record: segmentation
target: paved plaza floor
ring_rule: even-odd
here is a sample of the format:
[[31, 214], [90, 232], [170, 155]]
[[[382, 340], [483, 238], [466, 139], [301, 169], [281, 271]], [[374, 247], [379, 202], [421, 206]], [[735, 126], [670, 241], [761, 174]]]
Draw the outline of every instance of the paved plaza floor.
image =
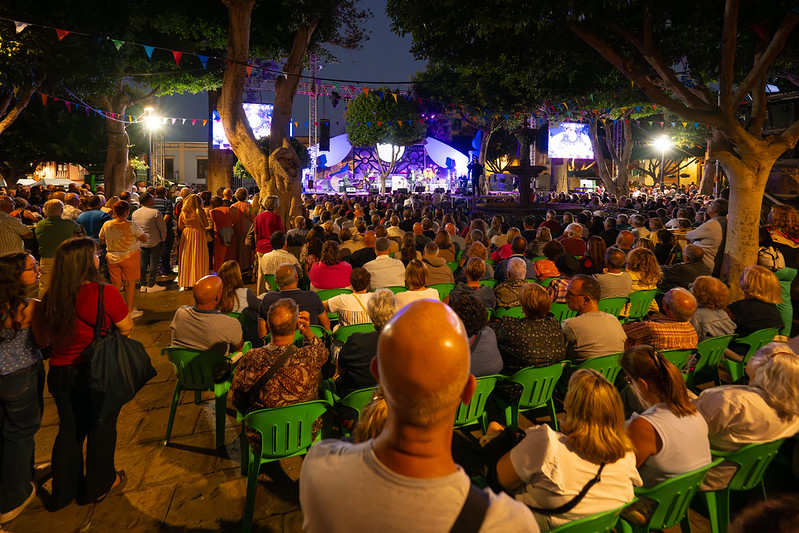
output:
[[[143, 531], [174, 532], [239, 531], [246, 490], [246, 480], [240, 473], [239, 427], [229, 401], [224, 452], [215, 450], [213, 395], [205, 392], [202, 405], [194, 405], [192, 393], [183, 393], [177, 412], [170, 444], [163, 444], [170, 402], [176, 380], [174, 368], [159, 351], [170, 343], [169, 325], [176, 307], [193, 302], [190, 292], [179, 292], [172, 283], [170, 290], [153, 294], [136, 293], [137, 306], [145, 312], [136, 322], [132, 336], [144, 344], [158, 373], [122, 411], [119, 417], [116, 465], [127, 472], [129, 482], [123, 493], [110, 496], [101, 504], [80, 506], [75, 503], [54, 513], [48, 512], [45, 507], [51, 484], [49, 480], [39, 491], [38, 497], [19, 518], [3, 526], [2, 530], [17, 533]], [[301, 531], [302, 520], [299, 501], [298, 481], [302, 458], [296, 457], [267, 465], [262, 471], [258, 487], [253, 531], [275, 533]], [[53, 398], [45, 390], [45, 409], [43, 423], [36, 439], [36, 463], [48, 461], [58, 429], [58, 417]], [[691, 517], [695, 532], [709, 532], [708, 521], [692, 511]]]

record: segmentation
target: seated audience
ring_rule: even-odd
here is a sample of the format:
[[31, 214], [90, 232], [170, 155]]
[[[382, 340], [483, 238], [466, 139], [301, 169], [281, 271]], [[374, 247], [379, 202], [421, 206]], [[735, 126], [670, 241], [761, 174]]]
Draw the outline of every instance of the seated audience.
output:
[[629, 253], [632, 249], [635, 241], [635, 237], [632, 232], [627, 230], [622, 230], [619, 234], [616, 240], [615, 247], [620, 250], [624, 252], [625, 254]]
[[369, 272], [363, 268], [354, 268], [350, 276], [350, 282], [353, 292], [349, 294], [342, 294], [334, 296], [322, 303], [328, 313], [338, 313], [339, 317], [338, 326], [344, 326], [355, 324], [369, 323], [370, 321], [367, 312], [368, 303], [373, 294], [369, 292], [370, 282], [371, 277]]
[[545, 259], [541, 259], [533, 263], [537, 280], [543, 280], [547, 278], [560, 276], [560, 274], [554, 262], [556, 258], [564, 254], [564, 249], [560, 242], [556, 240], [552, 240], [544, 246], [543, 251]]
[[305, 291], [298, 288], [298, 272], [294, 265], [284, 264], [276, 270], [275, 279], [279, 291], [270, 291], [263, 296], [259, 310], [258, 331], [261, 338], [265, 337], [268, 333], [267, 324], [268, 311], [272, 304], [282, 298], [290, 298], [294, 300], [301, 310], [309, 312], [311, 325], [320, 325], [326, 329], [330, 330], [330, 323], [322, 301], [314, 291]]
[[575, 275], [567, 290], [567, 303], [570, 310], [578, 312], [578, 316], [564, 320], [561, 324], [566, 342], [566, 357], [574, 362], [580, 363], [590, 358], [604, 356], [623, 352], [627, 336], [618, 319], [613, 315], [599, 311], [598, 304], [600, 297], [600, 288], [598, 283], [594, 278], [583, 275]]
[[[546, 227], [541, 227], [533, 234], [535, 239], [529, 240], [527, 255], [531, 259], [544, 256], [543, 248], [548, 242], [552, 240], [550, 229]], [[526, 235], [522, 234], [523, 238]], [[526, 221], [524, 225], [527, 225]]]
[[492, 265], [488, 263], [488, 252], [484, 245], [478, 241], [469, 245], [466, 249], [466, 251], [459, 260], [460, 264], [459, 268], [455, 271], [454, 276], [457, 281], [466, 281], [466, 275], [464, 271], [464, 267], [469, 258], [476, 257], [484, 262], [486, 271], [481, 280], [494, 280], [494, 269]]
[[523, 279], [536, 279], [535, 268], [532, 262], [525, 257], [527, 242], [522, 236], [514, 238], [511, 244], [513, 254], [508, 258], [501, 261], [496, 267], [494, 271], [494, 279], [501, 283], [508, 278], [507, 271], [509, 262], [515, 258], [522, 260], [526, 267], [526, 273]]
[[505, 242], [501, 245], [496, 244], [498, 246], [495, 251], [491, 255], [491, 259], [498, 262], [509, 257], [513, 254], [511, 242], [514, 238], [521, 235], [521, 233], [519, 229], [515, 227], [508, 228], [507, 235], [501, 236], [495, 236], [492, 240], [492, 245], [498, 242], [498, 239], [502, 238]]
[[363, 267], [371, 274], [371, 287], [374, 289], [393, 286], [405, 286], [405, 266], [402, 261], [390, 257], [391, 241], [387, 238], [377, 238], [375, 246], [376, 258], [366, 263]]
[[[313, 446], [304, 460], [300, 475], [300, 501], [304, 517], [303, 530], [311, 532], [332, 531], [397, 531], [407, 529], [410, 509], [413, 514], [413, 521], [430, 531], [448, 531], [455, 522], [470, 489], [470, 478], [452, 458], [451, 445], [455, 412], [462, 401], [469, 402], [475, 386], [474, 377], [469, 374], [469, 350], [464, 329], [454, 312], [440, 302], [415, 302], [399, 313], [387, 324], [380, 336], [378, 354], [371, 367], [383, 390], [390, 415], [382, 432], [375, 439], [357, 445], [337, 440], [327, 440]], [[481, 525], [484, 531], [538, 531], [529, 509], [503, 494], [488, 491], [488, 508]]]
[[[631, 292], [641, 291], [656, 290], [658, 284], [662, 278], [662, 274], [656, 258], [652, 251], [644, 247], [636, 247], [627, 254], [625, 271], [630, 275], [631, 281]], [[653, 299], [648, 310], [657, 312], [659, 309], [657, 302]], [[627, 316], [629, 309], [629, 303], [622, 315]]]
[[408, 264], [405, 274], [405, 278], [408, 291], [397, 293], [396, 298], [398, 308], [402, 308], [413, 301], [421, 299], [432, 299], [439, 300], [439, 293], [436, 289], [427, 287], [429, 274], [427, 265], [418, 259], [414, 259]]
[[527, 266], [522, 258], [518, 257], [511, 257], [507, 269], [507, 280], [500, 283], [494, 288], [495, 299], [497, 308], [505, 308], [520, 306], [520, 294], [521, 288], [528, 284], [525, 278], [527, 274]]
[[554, 279], [547, 287], [546, 290], [553, 303], [566, 303], [566, 293], [571, 280], [579, 271], [579, 261], [573, 256], [569, 254], [563, 254], [555, 259], [555, 265], [560, 274], [558, 278]]
[[699, 342], [708, 338], [734, 334], [736, 325], [729, 316], [726, 309], [730, 302], [730, 292], [728, 287], [720, 280], [711, 276], [700, 276], [692, 283], [691, 290], [697, 302], [697, 310], [691, 318], [690, 322], [696, 331]]
[[663, 266], [661, 268], [663, 276], [660, 284], [658, 284], [658, 289], [665, 292], [672, 288], [679, 287], [689, 289], [691, 284], [697, 277], [711, 275], [711, 270], [703, 261], [704, 253], [700, 247], [691, 244], [684, 247], [682, 255], [683, 262], [678, 264]]
[[528, 284], [522, 288], [520, 302], [525, 318], [503, 317], [496, 321], [491, 322], [490, 326], [494, 329], [498, 348], [504, 364], [504, 373], [509, 375], [527, 367], [545, 366], [562, 361], [565, 357], [565, 338], [559, 323], [549, 314], [551, 302], [547, 293], [540, 285]]
[[[270, 237], [271, 251], [263, 254], [260, 259], [259, 266], [259, 277], [266, 275], [274, 275], [278, 267], [283, 264], [300, 265], [299, 260], [287, 250], [288, 246], [285, 234], [281, 231], [276, 231]], [[267, 291], [269, 287], [264, 287]]]
[[601, 298], [628, 298], [631, 291], [632, 281], [630, 274], [623, 270], [626, 262], [626, 256], [623, 251], [616, 247], [612, 247], [607, 249], [605, 257], [606, 268], [604, 272], [593, 275], [599, 284]]
[[353, 268], [363, 267], [367, 263], [375, 259], [376, 259], [375, 242], [376, 244], [376, 236], [374, 231], [366, 231], [363, 237], [363, 248], [356, 251], [351, 254], [348, 261]]
[[434, 242], [438, 247], [439, 252], [438, 254], [440, 258], [447, 262], [455, 261], [457, 252], [456, 248], [453, 244], [450, 234], [443, 228], [438, 230]]
[[471, 257], [467, 262], [464, 270], [467, 278], [466, 282], [459, 281], [450, 293], [450, 299], [453, 300], [463, 294], [472, 294], [481, 300], [486, 308], [493, 309], [495, 305], [495, 298], [493, 289], [489, 286], [481, 285], [480, 280], [484, 277], [486, 265], [483, 260], [476, 257]]
[[658, 350], [681, 349], [694, 349], [698, 341], [697, 334], [690, 321], [697, 307], [697, 303], [693, 295], [685, 289], [677, 288], [668, 291], [663, 299], [663, 311], [666, 316], [658, 316], [649, 320], [628, 323], [623, 326], [628, 338], [626, 343], [630, 346], [645, 344], [651, 346]]
[[[799, 381], [799, 357], [784, 343], [770, 343], [758, 351], [746, 364], [746, 373], [749, 378], [749, 385], [728, 385], [705, 389], [694, 403], [707, 421], [711, 449], [731, 452], [751, 443], [763, 443], [791, 437], [799, 433], [799, 389], [796, 385]], [[730, 463], [724, 463], [707, 473], [702, 490], [716, 490], [726, 487], [737, 468]]]
[[444, 259], [438, 256], [439, 250], [435, 242], [431, 241], [425, 245], [423, 257], [422, 261], [427, 265], [429, 276], [428, 283], [432, 285], [443, 283], [454, 283], [454, 279], [452, 271]]
[[233, 352], [239, 350], [244, 343], [242, 329], [239, 320], [221, 313], [217, 308], [222, 297], [224, 286], [223, 280], [213, 274], [202, 278], [196, 282], [192, 290], [195, 302], [194, 306], [185, 305], [177, 309], [170, 325], [171, 333], [171, 344], [201, 351], [207, 351], [227, 355], [231, 347]]
[[605, 242], [601, 237], [594, 235], [587, 240], [587, 250], [585, 256], [580, 261], [580, 273], [584, 275], [592, 276], [598, 273], [603, 273], [605, 268], [605, 256], [607, 249]]
[[711, 462], [707, 423], [702, 415], [690, 401], [683, 377], [680, 371], [660, 353], [648, 345], [639, 345], [626, 350], [620, 359], [620, 364], [630, 386], [645, 405], [651, 406], [640, 414], [634, 413], [627, 423], [628, 432], [634, 446], [637, 465], [644, 487], [651, 487], [667, 479], [705, 466]]
[[422, 255], [420, 251], [417, 250], [414, 235], [411, 233], [406, 233], [402, 241], [402, 247], [400, 251], [400, 258], [404, 265], [407, 267], [411, 260], [416, 259], [421, 259]]
[[669, 230], [661, 229], [656, 232], [657, 238], [654, 252], [660, 265], [674, 265], [677, 256], [680, 252], [680, 248], [673, 234]]
[[473, 294], [462, 294], [450, 304], [452, 308], [464, 324], [468, 340], [471, 357], [470, 372], [477, 377], [496, 374], [502, 371], [503, 362], [497, 347], [497, 340], [494, 332], [488, 325], [488, 317], [486, 309], [482, 302]]
[[258, 310], [261, 302], [252, 291], [252, 290], [244, 286], [241, 271], [238, 262], [234, 260], [229, 260], [222, 264], [217, 275], [223, 281], [223, 291], [217, 307], [222, 313], [252, 313], [253, 318], [257, 317]]
[[320, 260], [312, 265], [308, 273], [311, 283], [312, 289], [332, 289], [349, 287], [349, 278], [353, 268], [349, 263], [339, 260], [338, 243], [329, 240], [324, 243]]
[[577, 223], [570, 223], [566, 228], [562, 236], [557, 239], [563, 247], [565, 253], [574, 256], [583, 256], [586, 252], [586, 242], [582, 238], [582, 234], [583, 230], [581, 225]]
[[343, 397], [353, 391], [378, 385], [370, 370], [371, 360], [376, 356], [379, 334], [385, 325], [397, 310], [397, 302], [394, 294], [389, 289], [377, 289], [367, 303], [367, 309], [368, 317], [375, 327], [375, 332], [353, 333], [348, 339], [339, 352], [337, 360], [337, 370], [336, 389], [338, 394]]
[[564, 403], [566, 418], [561, 424], [561, 432], [554, 431], [546, 424], [529, 428], [523, 440], [498, 461], [496, 468], [498, 481], [519, 500], [528, 505], [546, 509], [555, 509], [572, 500], [590, 480], [599, 476], [599, 481], [572, 510], [560, 515], [548, 516], [535, 514], [541, 528], [547, 530], [590, 515], [620, 507], [634, 498], [633, 485], [641, 486], [633, 445], [625, 429], [621, 400], [617, 391], [602, 375], [593, 370], [579, 370], [571, 376]]

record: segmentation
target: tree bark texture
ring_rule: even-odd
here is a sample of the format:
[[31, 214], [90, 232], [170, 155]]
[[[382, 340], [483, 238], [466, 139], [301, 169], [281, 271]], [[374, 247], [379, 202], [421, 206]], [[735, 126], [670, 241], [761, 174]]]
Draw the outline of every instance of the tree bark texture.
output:
[[[124, 123], [108, 118], [106, 122], [108, 140], [107, 145], [107, 154], [104, 166], [104, 188], [107, 196], [117, 195], [123, 190], [129, 188], [133, 181], [129, 179], [128, 169], [129, 151], [129, 137]], [[112, 111], [116, 113], [124, 113], [125, 105], [120, 111]]]
[[[209, 138], [208, 145], [208, 163], [207, 190], [214, 191], [219, 187], [223, 187], [227, 188], [231, 187], [233, 178], [233, 169], [236, 159], [235, 154], [231, 151], [217, 149], [213, 148], [213, 142]], [[217, 89], [213, 91], [208, 91], [209, 101], [209, 117], [211, 112], [217, 108], [220, 93]]]
[[553, 190], [556, 192], [568, 192], [567, 162], [563, 159], [552, 159], [552, 174], [554, 182], [554, 186]]

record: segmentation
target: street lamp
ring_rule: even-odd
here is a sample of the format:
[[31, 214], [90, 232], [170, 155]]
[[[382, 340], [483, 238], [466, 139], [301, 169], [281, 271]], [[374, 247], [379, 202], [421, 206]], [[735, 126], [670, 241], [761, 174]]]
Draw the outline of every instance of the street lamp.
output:
[[666, 134], [664, 134], [653, 141], [653, 145], [660, 150], [661, 154], [661, 166], [660, 173], [661, 191], [663, 191], [665, 187], [664, 178], [665, 156], [666, 150], [670, 148], [673, 144]]
[[148, 183], [154, 186], [153, 175], [153, 162], [152, 158], [153, 154], [153, 145], [152, 140], [153, 132], [159, 129], [161, 124], [161, 119], [155, 115], [155, 109], [151, 106], [144, 107], [144, 121], [149, 133], [148, 176]]

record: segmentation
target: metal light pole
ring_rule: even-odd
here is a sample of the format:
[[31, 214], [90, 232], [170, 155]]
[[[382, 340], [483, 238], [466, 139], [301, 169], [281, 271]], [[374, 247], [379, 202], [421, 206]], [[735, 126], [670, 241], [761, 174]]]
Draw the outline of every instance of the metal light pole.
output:
[[144, 118], [145, 124], [148, 130], [149, 136], [148, 170], [148, 183], [151, 185], [155, 185], [154, 176], [153, 149], [153, 132], [159, 128], [161, 124], [161, 119], [155, 115], [155, 109], [151, 106], [147, 106], [144, 110], [145, 115]]

